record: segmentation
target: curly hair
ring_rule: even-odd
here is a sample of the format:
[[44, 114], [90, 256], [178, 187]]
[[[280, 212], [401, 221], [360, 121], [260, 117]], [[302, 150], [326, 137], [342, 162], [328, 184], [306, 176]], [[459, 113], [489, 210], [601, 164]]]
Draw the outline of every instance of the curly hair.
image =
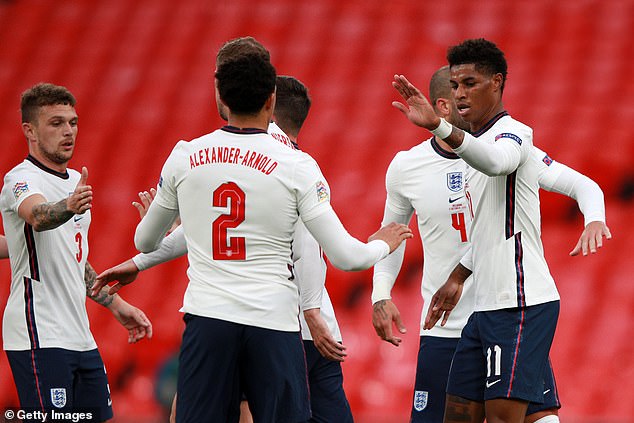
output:
[[221, 99], [234, 114], [256, 114], [261, 110], [269, 96], [275, 91], [276, 81], [276, 71], [270, 62], [258, 54], [251, 53], [239, 56], [229, 60], [220, 65], [216, 73], [218, 91]]
[[218, 67], [227, 61], [245, 54], [260, 54], [265, 60], [270, 61], [270, 52], [259, 42], [255, 38], [250, 36], [246, 36], [233, 39], [226, 42], [219, 50], [216, 57], [216, 65]]
[[21, 108], [22, 122], [32, 122], [36, 119], [39, 108], [45, 106], [62, 104], [65, 105], [75, 106], [76, 100], [72, 93], [65, 87], [56, 85], [49, 83], [38, 83], [21, 94]]
[[447, 59], [450, 67], [465, 64], [474, 64], [477, 71], [490, 75], [499, 73], [503, 76], [501, 90], [503, 91], [507, 76], [507, 63], [503, 53], [494, 43], [483, 38], [478, 39], [468, 39], [459, 44], [449, 48], [447, 54]]

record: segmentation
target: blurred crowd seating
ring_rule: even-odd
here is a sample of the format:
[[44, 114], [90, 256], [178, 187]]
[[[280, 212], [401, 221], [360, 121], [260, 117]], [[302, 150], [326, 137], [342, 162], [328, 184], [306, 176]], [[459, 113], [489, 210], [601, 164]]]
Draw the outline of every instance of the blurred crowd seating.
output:
[[[390, 83], [394, 73], [403, 73], [423, 88], [434, 70], [444, 64], [446, 47], [467, 38], [486, 36], [505, 50], [510, 68], [504, 103], [511, 114], [534, 127], [536, 144], [551, 156], [593, 177], [605, 191], [609, 224], [615, 236], [597, 256], [569, 258], [583, 223], [573, 201], [550, 194], [543, 195], [543, 237], [547, 257], [562, 294], [562, 310], [552, 355], [562, 399], [564, 421], [586, 423], [634, 422], [634, 342], [630, 335], [634, 329], [634, 263], [626, 252], [634, 250], [629, 221], [634, 211], [634, 141], [634, 79], [629, 75], [634, 53], [634, 2], [630, 0], [542, 0], [511, 2], [505, 0], [424, 2], [416, 0], [268, 0], [94, 1], [0, 0], [0, 106], [1, 172], [5, 173], [26, 155], [18, 108], [20, 92], [37, 82], [48, 81], [67, 86], [77, 96], [80, 121], [78, 144], [72, 167], [88, 166], [95, 193], [89, 259], [98, 272], [134, 255], [132, 235], [139, 216], [131, 204], [137, 192], [155, 185], [163, 162], [176, 140], [191, 139], [220, 125], [212, 90], [215, 52], [229, 38], [253, 34], [269, 48], [278, 73], [295, 75], [309, 86], [314, 106], [299, 139], [303, 148], [318, 160], [331, 186], [335, 209], [352, 234], [364, 240], [379, 224], [383, 212], [385, 171], [394, 154], [423, 140], [429, 134], [412, 126], [389, 104], [396, 98]], [[344, 366], [345, 387], [359, 423], [406, 422], [410, 405], [417, 348], [420, 306], [421, 248], [415, 239], [409, 242], [405, 264], [394, 295], [409, 331], [399, 349], [378, 340], [371, 326], [369, 298], [371, 271], [349, 274], [331, 268], [328, 282], [350, 355]], [[185, 286], [186, 260], [182, 260], [145, 272], [135, 284], [123, 290], [124, 298], [145, 310], [154, 323], [155, 339], [128, 347], [124, 331], [106, 311], [89, 303], [92, 328], [107, 366], [117, 422], [164, 422], [164, 411], [156, 398], [160, 370], [178, 350], [183, 324], [178, 311]], [[5, 354], [0, 355], [0, 408], [18, 404]], [[0, 262], [0, 305], [3, 309], [9, 291], [9, 264]]]

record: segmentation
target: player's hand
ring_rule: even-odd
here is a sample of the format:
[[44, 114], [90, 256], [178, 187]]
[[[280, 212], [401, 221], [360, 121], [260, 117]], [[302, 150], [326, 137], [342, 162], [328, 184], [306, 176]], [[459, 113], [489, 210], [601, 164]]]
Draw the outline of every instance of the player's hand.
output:
[[400, 333], [406, 333], [406, 329], [401, 319], [400, 312], [394, 303], [390, 300], [381, 300], [376, 302], [373, 306], [372, 322], [378, 336], [382, 339], [398, 347], [402, 341], [401, 338], [393, 335], [392, 326], [393, 321]]
[[108, 269], [98, 275], [92, 289], [91, 294], [92, 296], [96, 296], [109, 282], [117, 281], [117, 283], [109, 287], [107, 294], [112, 295], [119, 291], [122, 287], [131, 283], [138, 277], [139, 270], [131, 258], [130, 259], [114, 267]]
[[456, 281], [450, 278], [443, 285], [434, 295], [431, 300], [427, 315], [425, 319], [424, 329], [430, 329], [434, 327], [438, 321], [442, 317], [441, 327], [445, 325], [452, 311], [458, 302], [462, 293], [464, 284], [456, 282]]
[[116, 296], [110, 307], [109, 307], [115, 317], [128, 331], [128, 343], [135, 343], [144, 338], [152, 339], [152, 325], [150, 321], [142, 311], [128, 303], [119, 296]]
[[440, 119], [435, 113], [427, 98], [423, 95], [419, 89], [409, 82], [405, 76], [401, 75], [394, 75], [393, 86], [402, 97], [406, 104], [396, 101], [392, 102], [392, 105], [402, 112], [411, 122], [418, 126], [431, 130], [436, 129], [440, 124]]
[[390, 248], [390, 253], [394, 251], [405, 239], [412, 238], [413, 234], [411, 230], [407, 225], [399, 224], [393, 222], [383, 227], [368, 238], [368, 241], [378, 240], [376, 239], [382, 240], [388, 244]]
[[325, 321], [321, 315], [319, 308], [304, 311], [304, 316], [314, 342], [315, 346], [322, 356], [333, 361], [343, 362], [347, 355], [345, 346], [335, 340], [330, 331]]
[[609, 229], [605, 223], [598, 221], [592, 221], [584, 229], [574, 249], [570, 252], [570, 256], [577, 256], [580, 252], [583, 256], [587, 256], [588, 252], [595, 254], [599, 248], [603, 247], [603, 237], [609, 240], [612, 236]]
[[92, 207], [93, 192], [91, 186], [87, 185], [88, 171], [86, 167], [82, 167], [82, 171], [80, 180], [76, 186], [75, 190], [70, 194], [66, 201], [66, 205], [67, 209], [75, 214], [82, 214]]
[[132, 204], [138, 210], [141, 220], [145, 215], [150, 205], [156, 196], [156, 189], [152, 188], [148, 191], [143, 191], [138, 193], [139, 199], [140, 202], [133, 201]]

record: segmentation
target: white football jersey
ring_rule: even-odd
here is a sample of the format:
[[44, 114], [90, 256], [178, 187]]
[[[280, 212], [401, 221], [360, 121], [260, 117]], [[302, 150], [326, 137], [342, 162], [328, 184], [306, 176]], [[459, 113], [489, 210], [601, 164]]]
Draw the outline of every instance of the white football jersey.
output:
[[0, 201], [4, 228], [9, 248], [12, 277], [10, 293], [3, 317], [3, 341], [5, 350], [24, 350], [55, 347], [78, 351], [84, 351], [96, 348], [96, 344], [90, 331], [86, 308], [85, 268], [88, 254], [88, 231], [91, 220], [90, 210], [80, 215], [76, 215], [55, 229], [37, 232], [18, 216], [18, 207], [28, 196], [41, 193], [49, 202], [58, 202], [73, 192], [81, 176], [77, 171], [70, 169], [65, 173], [55, 172], [30, 156], [5, 175]]
[[287, 147], [262, 130], [242, 130], [231, 127], [225, 127], [189, 142], [180, 141], [175, 147], [164, 165], [155, 202], [166, 209], [179, 210], [187, 244], [189, 265], [188, 271], [189, 283], [184, 297], [183, 312], [281, 331], [298, 331], [298, 290], [292, 276], [291, 242], [299, 215], [306, 222], [331, 209], [328, 185], [317, 164], [309, 155]]
[[468, 178], [467, 192], [473, 197], [476, 211], [471, 230], [473, 272], [476, 299], [475, 310], [482, 311], [534, 305], [560, 299], [559, 295], [545, 260], [541, 240], [539, 190], [539, 174], [542, 170], [537, 160], [533, 160], [534, 151], [531, 128], [513, 119], [507, 113], [501, 113], [478, 133], [473, 135], [465, 134], [465, 143], [455, 151], [476, 169], [482, 167], [482, 163], [472, 159], [480, 144], [511, 143], [520, 156], [520, 164], [512, 173], [498, 176], [490, 176], [474, 170]]
[[399, 152], [394, 158], [389, 166], [386, 177], [387, 197], [386, 206], [398, 214], [406, 216], [416, 212], [418, 225], [424, 252], [421, 292], [424, 302], [421, 318], [420, 334], [441, 337], [458, 337], [474, 307], [473, 283], [470, 278], [466, 281], [461, 299], [451, 314], [445, 326], [437, 325], [431, 329], [423, 332], [423, 324], [432, 296], [445, 282], [468, 248], [468, 236], [472, 220], [469, 198], [465, 192], [466, 173], [469, 166], [454, 153], [442, 149], [433, 138], [405, 151]]

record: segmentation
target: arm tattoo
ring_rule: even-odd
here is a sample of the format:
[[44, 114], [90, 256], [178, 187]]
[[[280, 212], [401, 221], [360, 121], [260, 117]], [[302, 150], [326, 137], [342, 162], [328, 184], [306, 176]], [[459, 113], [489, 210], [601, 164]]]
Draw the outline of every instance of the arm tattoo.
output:
[[109, 288], [105, 287], [96, 295], [94, 296], [91, 295], [91, 290], [95, 283], [97, 274], [93, 267], [86, 261], [85, 274], [84, 278], [86, 287], [86, 295], [93, 300], [99, 304], [103, 306], [107, 307], [111, 304], [114, 299], [114, 295], [109, 295], [104, 291]]
[[42, 231], [54, 229], [68, 221], [74, 214], [73, 212], [68, 210], [66, 198], [55, 203], [51, 202], [39, 204], [32, 208], [32, 215], [35, 222], [33, 226], [36, 231]]
[[383, 319], [387, 319], [388, 317], [386, 312], [384, 308], [387, 301], [388, 300], [381, 300], [376, 302], [373, 306], [373, 308], [374, 312], [379, 313], [380, 317]]

